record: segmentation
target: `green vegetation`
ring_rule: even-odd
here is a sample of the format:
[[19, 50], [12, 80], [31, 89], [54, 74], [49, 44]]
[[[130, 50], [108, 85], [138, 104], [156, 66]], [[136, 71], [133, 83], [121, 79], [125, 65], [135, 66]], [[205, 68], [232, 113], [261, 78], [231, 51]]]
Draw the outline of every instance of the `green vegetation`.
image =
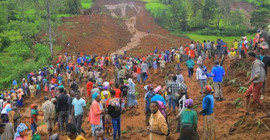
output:
[[[234, 43], [233, 42], [235, 39], [240, 40], [242, 36], [223, 36], [207, 35], [200, 35], [196, 33], [186, 33], [186, 36], [192, 40], [197, 41], [203, 42], [203, 40], [205, 40], [216, 41], [218, 37], [219, 38], [221, 39], [228, 44], [228, 47], [232, 47], [230, 46]], [[254, 35], [248, 34], [247, 37], [247, 39], [253, 39], [254, 37]]]
[[[35, 71], [46, 66], [50, 63], [50, 53], [49, 46], [48, 37], [39, 35], [38, 34], [48, 33], [48, 17], [47, 12], [48, 6], [50, 10], [51, 22], [52, 26], [56, 26], [61, 24], [61, 17], [69, 17], [81, 13], [82, 8], [85, 9], [90, 8], [92, 4], [92, 0], [59, 0], [49, 1], [48, 5], [46, 4], [47, 0], [35, 0], [31, 1], [21, 0], [20, 1], [14, 0], [1, 0], [0, 3], [0, 89], [6, 88], [10, 86], [13, 80], [16, 79], [20, 83], [21, 79], [26, 76], [30, 72]], [[61, 51], [62, 47], [60, 46], [55, 46], [54, 49], [57, 52]], [[66, 40], [66, 35], [62, 34], [61, 39]], [[71, 25], [69, 26], [73, 27], [76, 25]]]
[[92, 5], [93, 4], [92, 0], [81, 0], [82, 9], [89, 9]]
[[[268, 24], [270, 16], [269, 7], [270, 9], [270, 0], [224, 0], [220, 1], [216, 0], [141, 0], [148, 3], [144, 6], [155, 19], [155, 21], [168, 30], [176, 34], [183, 34], [183, 32], [194, 32], [197, 34], [204, 35], [227, 36], [243, 36], [247, 34], [252, 33], [257, 29]], [[243, 11], [239, 10], [231, 10], [230, 6], [232, 2], [236, 2], [237, 1], [245, 1], [254, 4], [257, 8], [251, 15], [251, 20], [247, 19]], [[248, 27], [252, 24], [252, 28]]]

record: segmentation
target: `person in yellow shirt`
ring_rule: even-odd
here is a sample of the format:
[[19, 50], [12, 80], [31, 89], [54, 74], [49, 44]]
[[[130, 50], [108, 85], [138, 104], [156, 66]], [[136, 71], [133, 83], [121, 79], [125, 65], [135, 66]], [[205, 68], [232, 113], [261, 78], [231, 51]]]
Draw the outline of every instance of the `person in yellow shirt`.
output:
[[237, 50], [238, 48], [238, 41], [236, 39], [233, 43], [233, 48]]
[[67, 124], [67, 132], [68, 140], [86, 140], [84, 137], [77, 134], [77, 130], [75, 125], [71, 123]]
[[150, 127], [147, 129], [150, 134], [150, 140], [166, 140], [166, 136], [168, 133], [168, 125], [167, 125], [165, 117], [162, 115], [158, 108], [158, 103], [157, 101], [153, 101], [150, 103], [150, 107], [151, 113], [150, 119], [149, 121]]
[[234, 48], [231, 48], [230, 55], [229, 54], [230, 60], [234, 60], [236, 57], [236, 52]]

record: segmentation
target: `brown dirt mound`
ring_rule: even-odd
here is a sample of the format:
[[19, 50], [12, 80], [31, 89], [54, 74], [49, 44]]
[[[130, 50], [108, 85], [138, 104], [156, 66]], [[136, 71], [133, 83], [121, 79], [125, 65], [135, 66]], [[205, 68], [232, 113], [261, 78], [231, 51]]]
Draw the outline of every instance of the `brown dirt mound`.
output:
[[58, 27], [57, 31], [57, 42], [62, 46], [66, 46], [66, 42], [70, 42], [70, 46], [63, 48], [62, 52], [67, 52], [70, 54], [79, 52], [83, 52], [85, 54], [92, 54], [94, 53], [100, 55], [105, 55], [124, 46], [130, 41], [131, 35], [127, 30], [125, 25], [123, 24], [121, 19], [117, 19], [110, 16], [103, 14], [104, 15], [94, 14], [90, 16], [87, 15], [65, 18], [62, 19], [64, 23], [62, 26]]

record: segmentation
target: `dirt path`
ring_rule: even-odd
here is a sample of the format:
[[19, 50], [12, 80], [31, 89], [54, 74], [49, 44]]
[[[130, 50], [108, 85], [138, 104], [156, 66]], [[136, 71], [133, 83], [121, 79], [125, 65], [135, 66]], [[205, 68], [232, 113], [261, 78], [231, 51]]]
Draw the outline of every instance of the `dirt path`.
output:
[[[165, 36], [154, 34], [152, 34], [145, 32], [140, 31], [135, 27], [137, 18], [136, 17], [139, 13], [140, 15], [141, 10], [143, 7], [135, 4], [131, 2], [127, 3], [122, 3], [114, 5], [105, 5], [105, 6], [110, 12], [113, 17], [119, 17], [124, 18], [128, 16], [126, 10], [133, 11], [135, 14], [135, 16], [130, 17], [125, 23], [127, 27], [129, 32], [133, 35], [128, 44], [120, 49], [110, 54], [113, 55], [117, 54], [119, 55], [124, 54], [124, 51], [127, 51], [135, 48], [140, 45], [141, 40], [145, 37], [148, 36], [155, 36], [161, 38], [166, 38]], [[120, 11], [122, 12], [119, 12]]]

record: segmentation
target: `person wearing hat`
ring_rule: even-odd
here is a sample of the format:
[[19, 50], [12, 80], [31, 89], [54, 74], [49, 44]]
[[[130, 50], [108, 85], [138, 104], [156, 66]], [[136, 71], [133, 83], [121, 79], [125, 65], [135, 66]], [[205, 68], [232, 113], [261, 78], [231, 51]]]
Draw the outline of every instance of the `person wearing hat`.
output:
[[101, 98], [99, 94], [97, 92], [93, 94], [92, 93], [92, 97], [93, 101], [90, 108], [88, 120], [90, 123], [91, 124], [92, 136], [95, 136], [94, 133], [95, 135], [94, 131], [95, 133], [95, 128], [100, 127], [104, 126], [103, 125], [101, 117], [102, 113], [103, 115], [105, 111], [102, 109], [102, 105], [100, 105]]
[[214, 98], [212, 94], [213, 91], [211, 86], [207, 85], [204, 88], [203, 95], [204, 95], [202, 103], [202, 109], [199, 114], [204, 116], [203, 120], [204, 118], [203, 125], [203, 134], [202, 139], [207, 140], [214, 140], [216, 139], [215, 132], [215, 125], [214, 123], [215, 119], [213, 114], [214, 112]]
[[53, 103], [51, 103], [53, 102], [49, 100], [49, 97], [45, 96], [44, 98], [45, 102], [42, 105], [42, 111], [44, 115], [44, 122], [46, 122], [46, 124], [49, 135], [50, 137], [52, 134], [52, 133], [54, 125], [54, 121], [56, 113], [55, 107]]
[[[261, 46], [260, 54], [259, 56], [259, 60], [261, 60], [264, 64], [264, 66], [266, 74], [265, 78], [266, 76], [267, 78], [268, 68], [270, 65], [270, 57], [268, 55], [269, 47], [267, 46]], [[265, 87], [267, 83], [267, 82], [265, 79], [263, 86], [261, 94], [261, 100], [265, 99], [264, 98]]]
[[264, 103], [260, 100], [261, 90], [263, 86], [263, 82], [265, 81], [266, 75], [265, 69], [264, 67], [264, 63], [256, 58], [256, 54], [253, 52], [249, 52], [248, 55], [248, 60], [252, 63], [251, 71], [250, 80], [244, 84], [247, 85], [251, 84], [248, 89], [244, 94], [245, 98], [246, 98], [246, 102], [245, 106], [246, 110], [246, 114], [250, 113], [249, 112], [249, 107], [250, 95], [253, 94], [253, 100], [260, 105], [260, 106], [267, 115], [269, 118], [270, 116], [270, 114], [269, 113], [263, 104]]
[[185, 108], [181, 114], [181, 117], [179, 119], [179, 123], [178, 127], [181, 127], [176, 129], [180, 129], [180, 135], [179, 140], [199, 140], [199, 137], [197, 131], [197, 122], [198, 120], [197, 113], [194, 109], [193, 111], [193, 101], [192, 99], [189, 99], [185, 100]]
[[215, 97], [217, 101], [223, 101], [224, 99], [223, 95], [222, 94], [222, 88], [221, 84], [224, 76], [225, 76], [225, 71], [222, 66], [219, 65], [219, 61], [217, 60], [215, 60], [215, 66], [212, 68], [211, 73], [207, 73], [208, 78], [209, 77], [212, 77], [213, 78], [214, 88], [215, 93]]
[[146, 119], [146, 126], [149, 126], [149, 119], [151, 114], [150, 107], [150, 103], [152, 98], [155, 94], [154, 90], [152, 89], [154, 89], [152, 84], [148, 86], [148, 91], [147, 91], [145, 99], [146, 99], [145, 111]]

